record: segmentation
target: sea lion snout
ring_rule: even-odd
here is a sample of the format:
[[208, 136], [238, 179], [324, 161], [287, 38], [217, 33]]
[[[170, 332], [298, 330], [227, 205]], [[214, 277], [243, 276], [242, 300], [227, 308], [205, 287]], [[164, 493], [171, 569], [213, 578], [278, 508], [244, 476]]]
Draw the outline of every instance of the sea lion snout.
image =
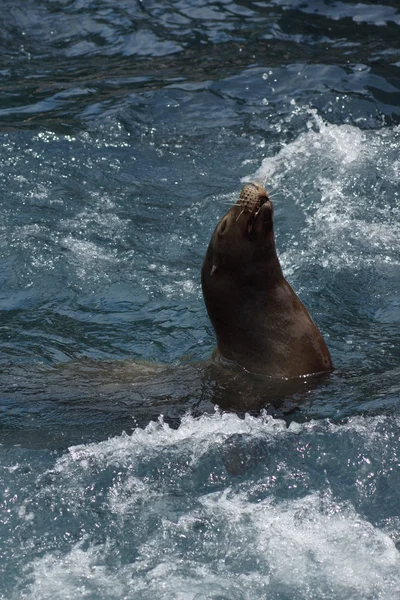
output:
[[247, 216], [247, 238], [254, 242], [255, 234], [263, 232], [265, 225], [269, 230], [273, 224], [273, 207], [265, 189], [259, 182], [251, 182], [243, 186], [239, 200], [240, 215]]
[[252, 213], [258, 211], [263, 204], [269, 200], [267, 193], [265, 189], [262, 185], [257, 182], [253, 182], [244, 185], [240, 194], [239, 203], [242, 209], [246, 210]]

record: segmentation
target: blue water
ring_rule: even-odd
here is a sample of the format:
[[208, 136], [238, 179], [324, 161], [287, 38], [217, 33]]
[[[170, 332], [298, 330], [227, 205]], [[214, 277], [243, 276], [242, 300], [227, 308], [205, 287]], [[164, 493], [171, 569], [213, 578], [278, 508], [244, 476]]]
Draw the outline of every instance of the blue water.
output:
[[[214, 1], [0, 0], [0, 139], [0, 599], [260, 600], [400, 599], [400, 118], [400, 7], [396, 1]], [[208, 363], [215, 341], [200, 293], [200, 266], [215, 224], [237, 197], [244, 180], [264, 180], [274, 202], [277, 245], [284, 272], [324, 334], [336, 368], [332, 375], [304, 393], [297, 408], [288, 414], [238, 414], [217, 408], [220, 391]], [[239, 388], [235, 380], [225, 393], [240, 402], [252, 395], [251, 381]]]

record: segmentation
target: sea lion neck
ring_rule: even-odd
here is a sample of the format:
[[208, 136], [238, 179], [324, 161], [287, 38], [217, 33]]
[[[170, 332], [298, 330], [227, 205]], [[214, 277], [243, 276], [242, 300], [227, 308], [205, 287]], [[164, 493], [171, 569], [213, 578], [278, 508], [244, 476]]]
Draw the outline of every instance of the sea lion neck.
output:
[[260, 292], [264, 291], [268, 295], [277, 285], [281, 285], [285, 280], [279, 260], [274, 247], [267, 253], [265, 253], [255, 261], [248, 264], [247, 268], [239, 278], [238, 285], [246, 284], [250, 287], [253, 287]]
[[269, 279], [266, 286], [254, 285], [252, 281], [244, 283], [238, 279], [234, 280], [229, 277], [222, 277], [212, 289], [203, 279], [203, 294], [209, 316], [217, 338], [217, 346], [214, 355], [224, 357], [235, 362], [251, 372], [258, 373], [264, 373], [267, 366], [269, 370], [265, 374], [280, 377], [287, 377], [288, 373], [279, 368], [276, 362], [276, 347], [281, 345], [280, 340], [282, 333], [287, 325], [286, 315], [281, 310], [282, 305], [293, 303], [293, 293], [289, 285], [283, 277], [280, 270], [280, 276], [273, 280]]

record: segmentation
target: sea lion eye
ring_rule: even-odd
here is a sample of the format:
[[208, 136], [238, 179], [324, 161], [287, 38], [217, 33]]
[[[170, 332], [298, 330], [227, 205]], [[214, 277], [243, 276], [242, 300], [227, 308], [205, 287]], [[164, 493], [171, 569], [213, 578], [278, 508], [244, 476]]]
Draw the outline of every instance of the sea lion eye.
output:
[[223, 235], [223, 234], [226, 228], [227, 222], [227, 221], [228, 220], [224, 219], [221, 224], [221, 225], [219, 229], [219, 235]]

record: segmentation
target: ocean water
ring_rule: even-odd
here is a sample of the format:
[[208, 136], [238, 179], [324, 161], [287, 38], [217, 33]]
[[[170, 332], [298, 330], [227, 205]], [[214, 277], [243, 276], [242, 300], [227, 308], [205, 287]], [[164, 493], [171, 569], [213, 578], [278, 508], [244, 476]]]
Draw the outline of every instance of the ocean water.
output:
[[[397, 1], [210, 1], [1, 0], [0, 23], [0, 139], [0, 599], [269, 600], [400, 599], [400, 17]], [[208, 361], [215, 342], [200, 291], [201, 262], [215, 225], [248, 180], [264, 181], [274, 203], [277, 247], [285, 275], [318, 324], [331, 351], [336, 371], [316, 386], [306, 390], [292, 412], [238, 414], [223, 409]], [[254, 389], [245, 381], [239, 392], [235, 382], [225, 393], [243, 403]]]

